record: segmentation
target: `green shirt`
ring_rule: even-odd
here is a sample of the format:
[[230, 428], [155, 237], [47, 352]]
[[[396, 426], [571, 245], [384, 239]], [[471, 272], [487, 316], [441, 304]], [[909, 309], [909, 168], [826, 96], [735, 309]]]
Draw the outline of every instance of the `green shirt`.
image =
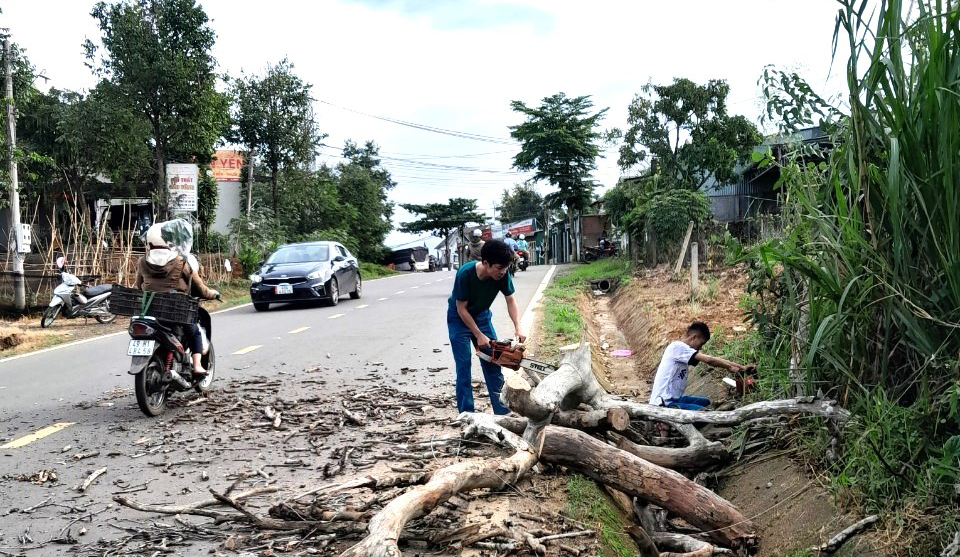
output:
[[513, 295], [515, 291], [509, 271], [501, 280], [496, 280], [490, 277], [482, 281], [478, 276], [476, 268], [477, 262], [471, 261], [461, 266], [456, 275], [454, 282], [452, 295], [449, 299], [449, 307], [456, 312], [456, 301], [467, 301], [467, 312], [475, 316], [489, 309], [499, 292], [507, 296]]

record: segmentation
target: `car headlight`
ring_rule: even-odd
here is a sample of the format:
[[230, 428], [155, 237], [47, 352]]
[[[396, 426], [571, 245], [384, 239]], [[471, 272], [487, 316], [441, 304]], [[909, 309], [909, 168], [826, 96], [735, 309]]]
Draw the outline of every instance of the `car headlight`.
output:
[[315, 270], [307, 275], [306, 278], [309, 280], [313, 280], [318, 279], [322, 277], [323, 273], [321, 270]]
[[262, 278], [260, 275], [256, 274], [251, 274], [249, 277], [251, 283], [256, 284], [262, 282]]

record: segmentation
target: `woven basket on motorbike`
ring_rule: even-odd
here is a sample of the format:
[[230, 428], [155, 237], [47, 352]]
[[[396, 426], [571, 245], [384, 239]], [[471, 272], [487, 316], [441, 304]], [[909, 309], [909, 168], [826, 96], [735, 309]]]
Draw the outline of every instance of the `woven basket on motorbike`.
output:
[[199, 301], [185, 294], [176, 292], [149, 292], [114, 284], [109, 303], [111, 312], [125, 316], [150, 316], [164, 322], [183, 324], [196, 324]]

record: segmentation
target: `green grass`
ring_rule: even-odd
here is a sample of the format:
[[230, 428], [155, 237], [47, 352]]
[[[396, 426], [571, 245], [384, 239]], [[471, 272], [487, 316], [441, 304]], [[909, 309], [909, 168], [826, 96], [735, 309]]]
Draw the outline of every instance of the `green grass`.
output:
[[567, 491], [568, 497], [567, 514], [588, 526], [597, 532], [598, 550], [598, 557], [632, 557], [638, 554], [638, 549], [625, 530], [628, 525], [607, 495], [603, 493], [595, 482], [580, 475], [572, 475], [567, 482]]
[[583, 326], [583, 322], [576, 305], [576, 300], [589, 281], [607, 278], [619, 279], [621, 287], [630, 281], [631, 269], [629, 261], [618, 259], [605, 259], [589, 264], [575, 267], [567, 273], [556, 277], [544, 292], [543, 305], [543, 333], [539, 348], [541, 353], [548, 358], [556, 356], [559, 347], [579, 341]]
[[361, 276], [367, 280], [398, 274], [397, 271], [392, 270], [382, 265], [366, 262], [361, 262], [360, 265]]

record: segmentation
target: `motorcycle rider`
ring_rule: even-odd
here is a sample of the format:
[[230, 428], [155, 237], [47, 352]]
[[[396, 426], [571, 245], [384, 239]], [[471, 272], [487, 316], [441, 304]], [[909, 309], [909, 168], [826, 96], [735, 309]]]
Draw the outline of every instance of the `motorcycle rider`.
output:
[[519, 234], [518, 240], [516, 241], [517, 245], [517, 249], [522, 255], [526, 260], [529, 265], [530, 261], [529, 247], [524, 234]]
[[[156, 223], [149, 228], [146, 235], [147, 254], [139, 260], [135, 287], [145, 291], [160, 292], [176, 291], [208, 300], [219, 299], [221, 294], [217, 290], [207, 287], [197, 271], [162, 238], [162, 223]], [[198, 323], [194, 323], [186, 332], [192, 356], [194, 375], [203, 375], [207, 373], [201, 362], [203, 347], [202, 334]]]
[[485, 242], [482, 238], [482, 230], [478, 228], [473, 230], [468, 247], [468, 259], [475, 261], [482, 261], [481, 252], [482, 248], [485, 244]]
[[516, 241], [512, 238], [512, 234], [510, 232], [506, 232], [505, 237], [503, 241], [512, 251], [515, 254], [518, 249], [518, 245]]

